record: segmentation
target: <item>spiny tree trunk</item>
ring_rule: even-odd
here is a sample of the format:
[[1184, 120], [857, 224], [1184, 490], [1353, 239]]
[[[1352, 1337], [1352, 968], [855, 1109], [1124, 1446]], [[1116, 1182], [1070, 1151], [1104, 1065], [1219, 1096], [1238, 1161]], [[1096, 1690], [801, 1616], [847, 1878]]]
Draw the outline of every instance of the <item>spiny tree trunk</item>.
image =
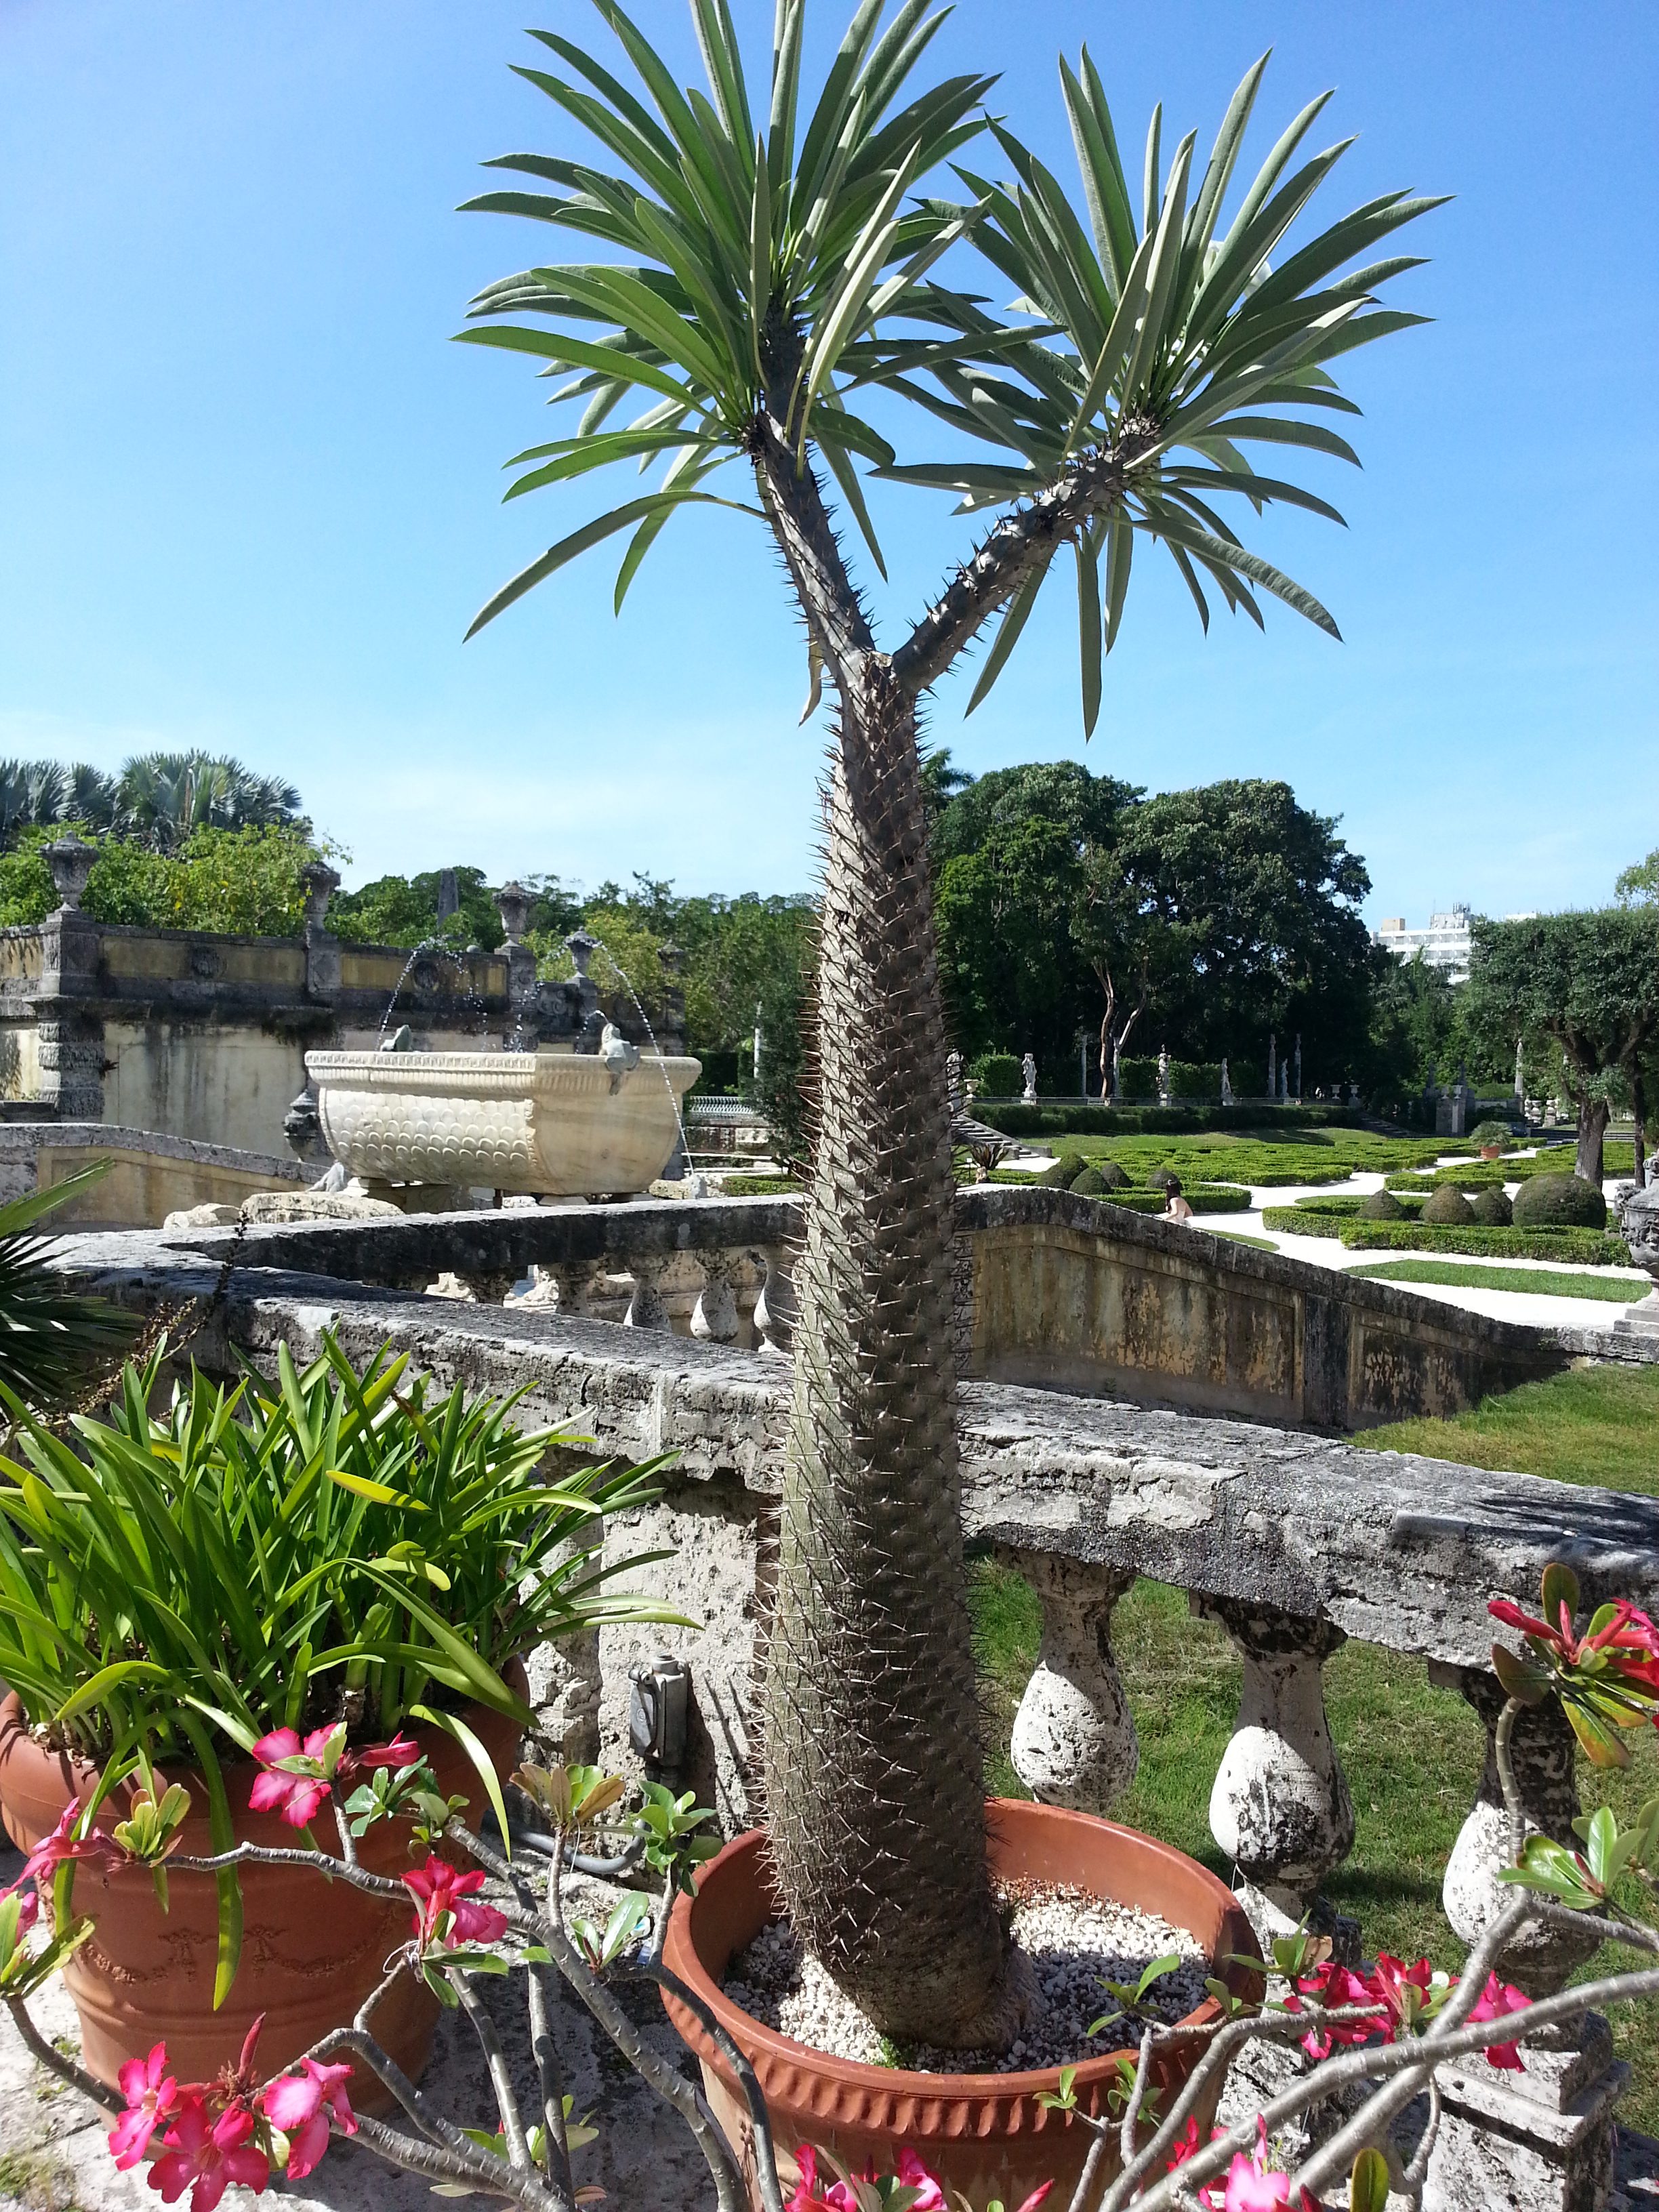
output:
[[915, 709], [876, 656], [855, 695], [844, 696], [829, 780], [820, 964], [819, 1115], [798, 1291], [794, 1383], [782, 1503], [778, 1598], [769, 1648], [765, 1764], [768, 1814], [776, 1867], [796, 1924], [840, 1985], [896, 2040], [1003, 2044], [1014, 2027], [1003, 1936], [986, 1867], [982, 1774], [961, 1534], [951, 1315], [951, 1157], [944, 1072], [946, 1043], [938, 979]]
[[753, 425], [757, 480], [820, 662], [836, 687], [840, 715], [825, 793], [826, 842], [817, 981], [819, 1075], [781, 1515], [777, 1595], [766, 1657], [763, 1765], [774, 1864], [793, 1924], [838, 1984], [895, 2040], [1001, 2047], [1012, 2039], [1025, 1978], [1012, 1968], [986, 1863], [984, 1788], [961, 1528], [952, 1335], [952, 1177], [945, 1055], [915, 697], [875, 647], [813, 479], [781, 433], [791, 382], [780, 378], [779, 407]]
[[1605, 1098], [1580, 1097], [1577, 1107], [1577, 1138], [1574, 1173], [1600, 1189], [1603, 1171], [1603, 1139], [1611, 1113]]

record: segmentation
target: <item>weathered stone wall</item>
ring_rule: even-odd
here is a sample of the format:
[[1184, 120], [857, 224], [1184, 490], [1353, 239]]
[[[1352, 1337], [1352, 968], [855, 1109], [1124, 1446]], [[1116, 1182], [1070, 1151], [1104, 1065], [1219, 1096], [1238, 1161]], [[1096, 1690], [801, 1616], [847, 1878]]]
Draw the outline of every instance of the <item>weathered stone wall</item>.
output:
[[103, 1179], [83, 1198], [70, 1202], [53, 1219], [53, 1225], [84, 1229], [153, 1226], [171, 1212], [208, 1203], [237, 1205], [255, 1192], [295, 1189], [311, 1174], [292, 1158], [243, 1151], [119, 1125], [42, 1122], [0, 1124], [0, 1203], [62, 1182], [84, 1167], [106, 1159], [112, 1164]]

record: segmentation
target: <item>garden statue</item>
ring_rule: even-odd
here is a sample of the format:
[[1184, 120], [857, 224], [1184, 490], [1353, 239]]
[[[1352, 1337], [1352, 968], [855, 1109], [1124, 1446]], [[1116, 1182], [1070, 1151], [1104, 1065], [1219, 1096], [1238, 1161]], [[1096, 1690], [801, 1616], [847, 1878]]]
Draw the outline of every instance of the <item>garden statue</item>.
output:
[[1021, 1062], [1023, 1084], [1022, 1103], [1033, 1104], [1037, 1103], [1036, 1075], [1036, 1064], [1033, 1054], [1028, 1051], [1024, 1055]]
[[1227, 1057], [1224, 1056], [1220, 1064], [1220, 1098], [1223, 1105], [1231, 1105], [1233, 1102], [1233, 1095], [1230, 1078]]
[[1270, 1032], [1267, 1061], [1267, 1095], [1270, 1101], [1276, 1097], [1278, 1091], [1276, 1043], [1274, 1033]]
[[1299, 1102], [1303, 1094], [1302, 1047], [1300, 1035], [1297, 1033], [1295, 1041], [1294, 1059], [1294, 1080], [1293, 1095]]
[[1516, 1042], [1513, 1085], [1514, 1097], [1524, 1103], [1523, 1040], [1518, 1038]]
[[1170, 1102], [1170, 1060], [1166, 1048], [1161, 1048], [1158, 1061], [1157, 1075], [1159, 1105], [1167, 1107]]
[[963, 1060], [959, 1052], [952, 1050], [946, 1054], [945, 1064], [947, 1096], [950, 1109], [953, 1115], [961, 1111], [963, 1105]]

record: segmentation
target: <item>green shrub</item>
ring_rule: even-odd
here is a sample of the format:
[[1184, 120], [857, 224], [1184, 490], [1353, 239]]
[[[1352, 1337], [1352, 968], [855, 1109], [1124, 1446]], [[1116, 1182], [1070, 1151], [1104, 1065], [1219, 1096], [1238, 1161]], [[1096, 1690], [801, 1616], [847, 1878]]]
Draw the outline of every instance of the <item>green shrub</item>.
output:
[[1148, 1174], [1146, 1180], [1148, 1188], [1156, 1190], [1166, 1190], [1171, 1182], [1178, 1182], [1182, 1180], [1175, 1170], [1164, 1166], [1158, 1166]]
[[1474, 1221], [1485, 1226], [1508, 1227], [1513, 1224], [1512, 1201], [1501, 1188], [1493, 1187], [1481, 1190], [1471, 1202]]
[[[1336, 1232], [1346, 1248], [1431, 1251], [1488, 1258], [1523, 1257], [1553, 1260], [1579, 1265], [1628, 1266], [1630, 1258], [1624, 1240], [1616, 1235], [1584, 1229], [1546, 1229], [1430, 1226], [1420, 1223], [1370, 1224], [1357, 1222], [1329, 1223], [1321, 1233]], [[1269, 1227], [1290, 1225], [1263, 1217]]]
[[1158, 1073], [1156, 1057], [1123, 1057], [1119, 1065], [1120, 1091], [1124, 1098], [1155, 1099], [1158, 1096]]
[[1425, 1193], [1446, 1186], [1469, 1193], [1492, 1187], [1501, 1188], [1507, 1174], [1504, 1165], [1476, 1161], [1442, 1168], [1427, 1176], [1408, 1170], [1393, 1172], [1386, 1177], [1386, 1188], [1393, 1191], [1411, 1190]]
[[1092, 1167], [1085, 1167], [1068, 1187], [1074, 1194], [1094, 1197], [1103, 1196], [1108, 1188], [1101, 1173]]
[[978, 1096], [998, 1098], [1018, 1098], [1024, 1089], [1022, 1068], [1018, 1059], [1010, 1054], [986, 1053], [976, 1058], [970, 1066], [969, 1074]]
[[1117, 1161], [1108, 1158], [1096, 1164], [1103, 1182], [1108, 1188], [1116, 1191], [1126, 1189], [1131, 1186], [1131, 1177]]
[[1449, 1183], [1436, 1188], [1424, 1206], [1421, 1218], [1425, 1224], [1438, 1226], [1458, 1226], [1473, 1224], [1475, 1218], [1468, 1200], [1456, 1187]]
[[[1251, 1210], [1250, 1194], [1235, 1185], [1185, 1185], [1182, 1193], [1195, 1213], [1233, 1212]], [[1163, 1191], [1119, 1188], [1109, 1193], [1111, 1202], [1125, 1209], [1146, 1215], [1162, 1214], [1167, 1202]]]
[[[88, 837], [97, 850], [82, 901], [85, 911], [98, 921], [116, 925], [269, 936], [298, 936], [304, 924], [305, 890], [301, 871], [319, 854], [309, 837], [291, 824], [238, 830], [204, 828], [194, 831], [172, 855], [112, 837]], [[0, 927], [38, 922], [59, 905], [40, 847], [78, 825], [64, 824], [53, 829], [27, 830], [0, 860]]]
[[[1263, 1227], [1269, 1231], [1300, 1235], [1337, 1238], [1344, 1228], [1352, 1224], [1356, 1215], [1345, 1205], [1340, 1213], [1322, 1206], [1318, 1211], [1297, 1206], [1264, 1208], [1262, 1214]], [[1328, 1200], [1328, 1207], [1334, 1208], [1342, 1201]]]
[[1522, 1182], [1513, 1205], [1513, 1219], [1517, 1227], [1579, 1227], [1592, 1230], [1604, 1230], [1607, 1218], [1606, 1202], [1600, 1190], [1573, 1174], [1537, 1175]]
[[1385, 1189], [1371, 1194], [1363, 1200], [1357, 1210], [1358, 1216], [1374, 1221], [1399, 1221], [1406, 1218], [1406, 1210], [1396, 1198]]
[[1514, 1141], [1512, 1133], [1508, 1124], [1497, 1120], [1489, 1119], [1481, 1121], [1468, 1133], [1468, 1140], [1476, 1146], [1505, 1145]]
[[1043, 1185], [1069, 1188], [1079, 1175], [1084, 1171], [1088, 1164], [1081, 1154], [1073, 1150], [1060, 1152], [1052, 1166], [1042, 1173], [1040, 1179]]

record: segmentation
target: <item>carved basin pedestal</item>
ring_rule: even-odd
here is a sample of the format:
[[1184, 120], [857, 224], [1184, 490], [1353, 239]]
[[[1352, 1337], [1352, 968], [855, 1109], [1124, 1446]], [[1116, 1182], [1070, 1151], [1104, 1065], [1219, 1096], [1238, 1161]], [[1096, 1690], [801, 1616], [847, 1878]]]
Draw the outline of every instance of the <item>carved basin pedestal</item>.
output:
[[[660, 1173], [676, 1148], [678, 1103], [702, 1069], [695, 1057], [642, 1057], [632, 1069], [617, 1069], [598, 1056], [568, 1053], [316, 1052], [306, 1055], [324, 1135], [333, 1157], [379, 1194], [402, 1196], [397, 1186], [483, 1188], [541, 1196], [617, 1194], [641, 1191]], [[418, 1190], [410, 1190], [408, 1202], [422, 1203]]]

